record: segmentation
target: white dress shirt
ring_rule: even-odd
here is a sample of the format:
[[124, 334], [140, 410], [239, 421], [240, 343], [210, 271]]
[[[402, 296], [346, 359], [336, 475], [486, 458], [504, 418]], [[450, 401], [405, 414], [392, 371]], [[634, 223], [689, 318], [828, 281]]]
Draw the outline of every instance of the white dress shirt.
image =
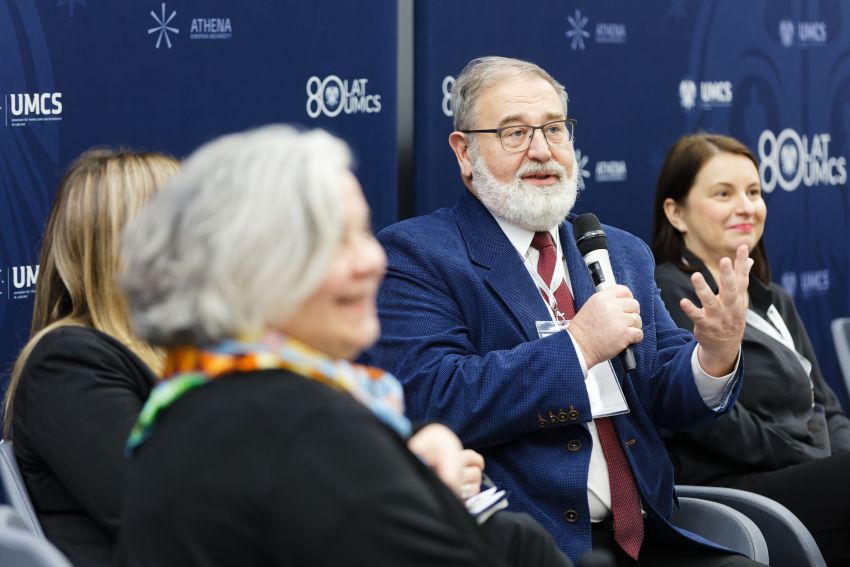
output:
[[[588, 475], [588, 501], [591, 518], [594, 522], [603, 520], [611, 515], [611, 498], [607, 462], [604, 456], [595, 423], [591, 421], [587, 424], [592, 440], [592, 447]], [[727, 383], [735, 374], [740, 358], [740, 354], [732, 373], [720, 378], [710, 376], [700, 367], [696, 348], [691, 359], [691, 364], [697, 389], [708, 407], [715, 409], [722, 403]], [[534, 232], [512, 224], [498, 217], [494, 217], [508, 239], [523, 259], [530, 274], [532, 270], [536, 273], [539, 256], [539, 251], [531, 246]], [[550, 287], [554, 290], [560, 286], [560, 282], [564, 279], [572, 293], [571, 281], [562, 251], [561, 261], [557, 263]], [[587, 364], [579, 346], [567, 329], [585, 378], [588, 372]], [[557, 250], [561, 251], [559, 232], [556, 227], [549, 230]], [[546, 302], [539, 296], [550, 311], [550, 316], [554, 319], [554, 314]]]

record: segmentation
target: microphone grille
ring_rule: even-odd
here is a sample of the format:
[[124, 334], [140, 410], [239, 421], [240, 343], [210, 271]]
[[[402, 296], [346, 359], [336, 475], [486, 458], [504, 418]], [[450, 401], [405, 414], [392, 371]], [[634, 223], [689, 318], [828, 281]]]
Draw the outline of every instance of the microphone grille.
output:
[[607, 238], [598, 219], [594, 213], [585, 213], [577, 216], [573, 222], [573, 231], [577, 244], [578, 249], [583, 256], [595, 250], [607, 249]]

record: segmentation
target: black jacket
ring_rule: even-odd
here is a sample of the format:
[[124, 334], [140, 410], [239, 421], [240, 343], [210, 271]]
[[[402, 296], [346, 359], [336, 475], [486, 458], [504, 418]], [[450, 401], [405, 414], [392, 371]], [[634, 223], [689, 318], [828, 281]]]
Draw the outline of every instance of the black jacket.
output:
[[49, 332], [36, 345], [26, 363], [15, 395], [12, 438], [19, 467], [39, 519], [47, 537], [78, 567], [110, 566], [122, 509], [121, 502], [124, 466], [124, 447], [128, 434], [156, 379], [143, 362], [114, 338], [91, 328], [68, 326]]
[[297, 565], [360, 566], [502, 566], [460, 500], [407, 448], [405, 442], [351, 396], [284, 370], [267, 370], [222, 377], [189, 392], [162, 411], [152, 436], [136, 449], [131, 459], [125, 502], [125, 521], [118, 548], [118, 565], [126, 567], [209, 567]]
[[[812, 363], [811, 378], [814, 385], [815, 402], [824, 406], [831, 449], [826, 449], [815, 433], [817, 418], [813, 416], [811, 384], [796, 355], [779, 342], [748, 324], [745, 330], [742, 346], [744, 357], [744, 380], [738, 400], [731, 411], [706, 428], [667, 435], [667, 445], [676, 469], [676, 481], [682, 484], [722, 484], [749, 473], [775, 470], [844, 452], [850, 451], [850, 421], [842, 412], [837, 398], [823, 378], [808, 336], [791, 298], [781, 287], [773, 283], [768, 287], [751, 275], [749, 288], [750, 308], [765, 319], [769, 305], [774, 305], [791, 333], [796, 349]], [[656, 279], [662, 297], [676, 324], [692, 331], [692, 323], [679, 308], [679, 301], [685, 297], [700, 305], [690, 281], [690, 275], [671, 263], [663, 263], [656, 268]], [[718, 287], [704, 264], [691, 254], [687, 254], [688, 263], [700, 271], [715, 293]]]

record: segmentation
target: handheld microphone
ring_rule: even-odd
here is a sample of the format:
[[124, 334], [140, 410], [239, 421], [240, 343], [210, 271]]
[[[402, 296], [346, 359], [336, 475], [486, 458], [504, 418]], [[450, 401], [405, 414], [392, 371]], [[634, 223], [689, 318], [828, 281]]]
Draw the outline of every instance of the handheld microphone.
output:
[[[573, 223], [573, 230], [577, 245], [591, 276], [597, 292], [616, 284], [608, 252], [607, 238], [597, 217], [592, 212], [578, 215]], [[626, 372], [633, 370], [636, 366], [634, 355], [629, 345], [619, 355], [620, 362]]]

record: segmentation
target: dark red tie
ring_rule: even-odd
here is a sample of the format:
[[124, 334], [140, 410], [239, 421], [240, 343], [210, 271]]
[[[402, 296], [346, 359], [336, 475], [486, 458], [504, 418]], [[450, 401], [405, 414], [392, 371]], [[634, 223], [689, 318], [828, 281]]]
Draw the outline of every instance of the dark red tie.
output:
[[[639, 495], [634, 478], [610, 418], [599, 418], [594, 420], [608, 467], [615, 540], [626, 553], [634, 559], [638, 558], [644, 534], [644, 524]], [[550, 285], [558, 258], [550, 232], [536, 232], [531, 245], [539, 251], [539, 256], [537, 270], [546, 285]], [[564, 279], [554, 293], [559, 311], [569, 320], [575, 316], [575, 304]]]
[[[558, 260], [552, 237], [549, 232], [536, 232], [530, 245], [539, 251], [537, 270], [543, 281], [547, 286], [551, 286], [556, 264]], [[559, 310], [567, 320], [572, 319], [576, 313], [573, 298], [564, 278], [559, 285], [553, 293]], [[548, 301], [545, 290], [541, 290], [544, 300]]]

